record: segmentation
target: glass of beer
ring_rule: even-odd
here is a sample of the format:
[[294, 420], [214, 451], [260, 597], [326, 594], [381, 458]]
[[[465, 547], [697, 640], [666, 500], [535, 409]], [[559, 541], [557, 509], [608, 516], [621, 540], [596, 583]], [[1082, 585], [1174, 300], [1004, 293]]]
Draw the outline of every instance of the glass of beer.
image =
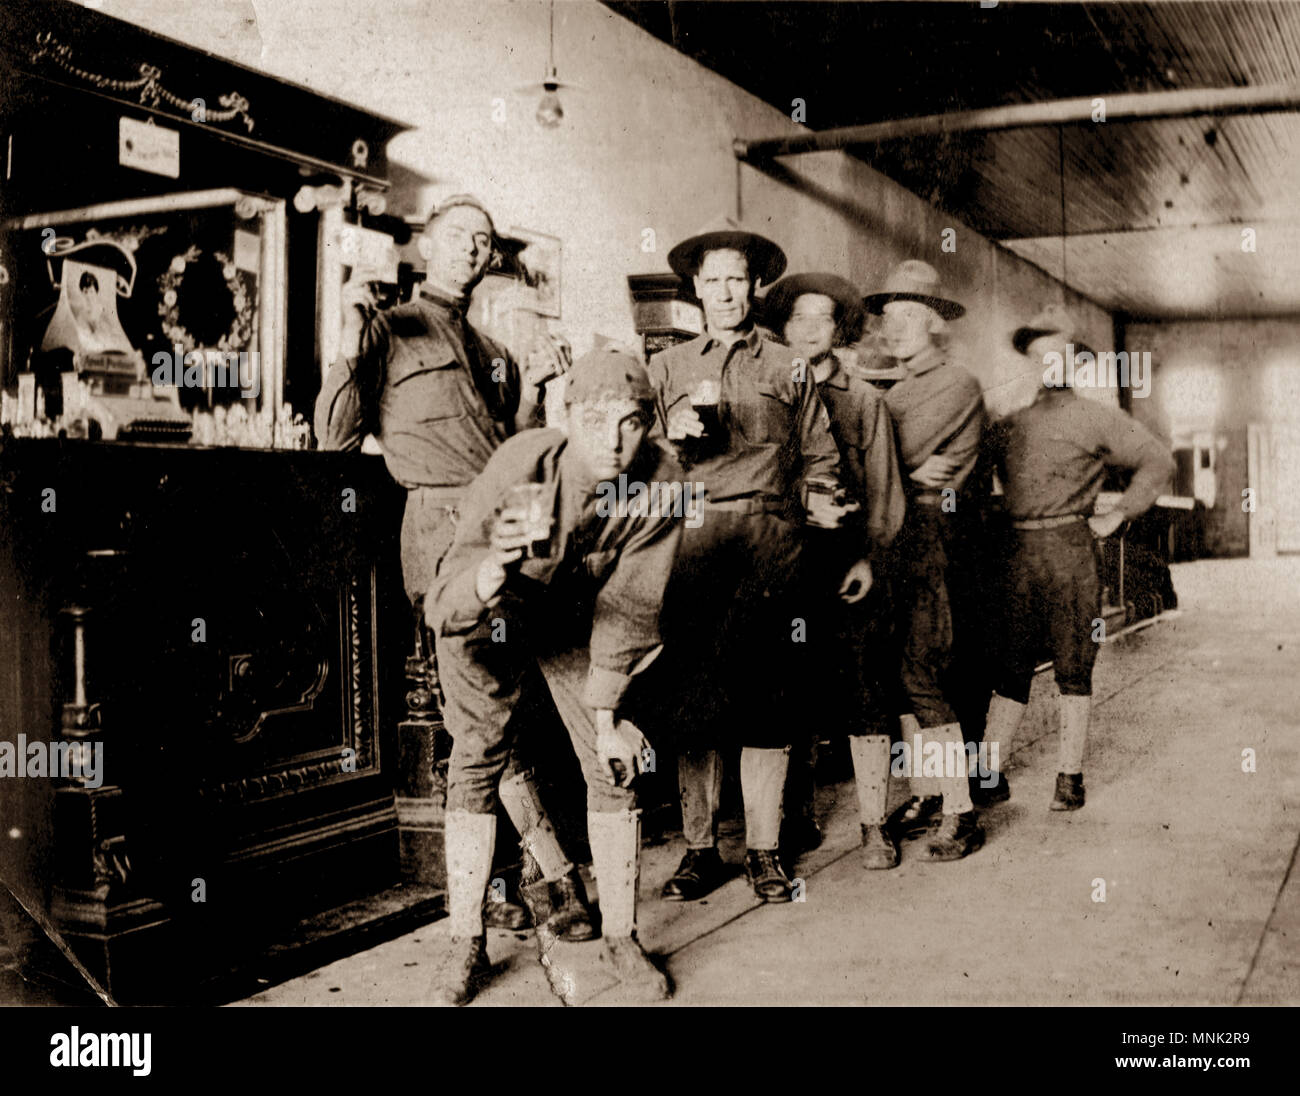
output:
[[804, 502], [807, 523], [818, 528], [831, 529], [839, 528], [842, 516], [835, 509], [844, 506], [846, 497], [843, 489], [834, 478], [826, 476], [812, 476], [806, 482], [804, 488]]
[[529, 384], [538, 385], [545, 384], [567, 370], [571, 362], [571, 352], [566, 341], [553, 336], [544, 330], [535, 333], [527, 351], [524, 371], [526, 380]]
[[690, 395], [691, 406], [701, 420], [706, 435], [717, 432], [720, 425], [719, 411], [720, 391], [720, 383], [710, 380], [703, 380]]
[[552, 525], [552, 516], [546, 506], [547, 486], [539, 483], [525, 483], [513, 486], [508, 493], [503, 510], [518, 515], [524, 524], [529, 543], [525, 551], [526, 558], [543, 558], [548, 556]]

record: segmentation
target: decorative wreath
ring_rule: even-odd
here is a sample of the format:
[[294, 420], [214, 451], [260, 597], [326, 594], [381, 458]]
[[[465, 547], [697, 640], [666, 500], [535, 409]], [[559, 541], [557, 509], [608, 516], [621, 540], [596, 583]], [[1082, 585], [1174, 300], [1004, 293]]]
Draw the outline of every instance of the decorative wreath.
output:
[[[230, 293], [235, 316], [229, 329], [217, 342], [215, 349], [223, 351], [236, 351], [246, 348], [250, 342], [253, 328], [254, 298], [252, 279], [246, 272], [239, 270], [225, 252], [213, 252], [213, 257], [221, 264], [222, 274]], [[158, 307], [162, 331], [169, 343], [180, 343], [187, 351], [195, 348], [194, 336], [179, 322], [180, 308], [179, 288], [188, 265], [200, 258], [202, 251], [197, 245], [192, 245], [184, 253], [174, 256], [167, 271], [157, 279], [162, 298]]]

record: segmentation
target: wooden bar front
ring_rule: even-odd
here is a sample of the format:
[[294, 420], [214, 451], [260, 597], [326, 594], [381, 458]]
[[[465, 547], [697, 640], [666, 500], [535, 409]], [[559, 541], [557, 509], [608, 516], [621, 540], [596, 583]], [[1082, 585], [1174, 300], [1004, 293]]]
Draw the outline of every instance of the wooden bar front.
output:
[[80, 958], [115, 996], [156, 998], [219, 970], [313, 909], [388, 886], [398, 878], [395, 728], [408, 615], [394, 564], [403, 500], [379, 459], [350, 454], [265, 452], [21, 439], [9, 441], [2, 453], [0, 588], [8, 611], [0, 643], [0, 689], [27, 742], [59, 740], [103, 747], [95, 779], [7, 780], [2, 822], [23, 831], [20, 879], [46, 890], [37, 896]]

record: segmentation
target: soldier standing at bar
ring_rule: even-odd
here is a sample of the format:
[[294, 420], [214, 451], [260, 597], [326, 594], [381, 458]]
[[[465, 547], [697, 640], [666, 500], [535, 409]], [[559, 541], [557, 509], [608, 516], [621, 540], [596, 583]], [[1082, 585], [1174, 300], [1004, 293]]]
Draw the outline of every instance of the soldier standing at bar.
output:
[[[559, 346], [538, 344], [525, 375], [506, 349], [472, 327], [465, 316], [472, 293], [486, 272], [496, 238], [491, 216], [479, 200], [464, 194], [449, 197], [434, 210], [417, 244], [428, 270], [412, 302], [380, 313], [364, 284], [347, 287], [340, 358], [329, 370], [316, 403], [315, 428], [322, 449], [359, 450], [367, 433], [377, 439], [390, 473], [408, 492], [400, 538], [404, 585], [417, 613], [439, 562], [451, 544], [461, 497], [498, 447], [519, 429], [538, 424], [539, 385], [563, 369]], [[502, 786], [502, 804], [552, 891], [550, 903], [532, 903], [553, 932], [570, 941], [594, 937], [581, 879], [561, 848], [528, 771], [513, 760]]]
[[[678, 244], [669, 254], [669, 265], [694, 289], [704, 308], [705, 333], [652, 358], [649, 368], [667, 438], [677, 444], [690, 479], [702, 482], [705, 494], [700, 526], [686, 529], [665, 608], [666, 639], [673, 672], [661, 667], [675, 706], [673, 723], [685, 729], [679, 745], [679, 785], [687, 852], [662, 894], [673, 901], [699, 898], [716, 888], [726, 877], [716, 846], [721, 773], [718, 749], [728, 735], [739, 738], [747, 849], [745, 867], [755, 894], [767, 901], [789, 901], [793, 889], [778, 855], [783, 793], [792, 738], [803, 716], [797, 693], [806, 643], [793, 593], [804, 532], [799, 489], [820, 477], [834, 489], [839, 461], [828, 418], [805, 368], [796, 368], [795, 354], [754, 327], [754, 291], [780, 276], [787, 259], [776, 243], [727, 220]], [[812, 502], [832, 525], [846, 511], [818, 498]]]
[[[963, 487], [977, 463], [985, 417], [981, 386], [970, 373], [950, 360], [939, 344], [948, 322], [964, 315], [965, 307], [943, 295], [936, 270], [922, 261], [901, 262], [889, 275], [882, 291], [864, 298], [868, 310], [882, 315], [881, 336], [885, 350], [903, 366], [907, 375], [889, 389], [884, 398], [895, 424], [899, 456], [909, 494], [906, 518], [894, 546], [891, 593], [897, 603], [900, 656], [900, 682], [909, 714], [915, 719], [924, 748], [936, 743], [946, 761], [938, 782], [942, 793], [942, 818], [927, 847], [930, 860], [956, 860], [980, 848], [985, 840], [971, 800], [964, 742], [956, 708], [958, 685], [953, 663], [954, 631], [963, 624], [954, 615], [954, 603], [962, 600], [957, 584], [964, 581], [957, 516]], [[922, 758], [912, 753], [913, 773], [921, 771]]]
[[436, 988], [444, 1003], [461, 1004], [470, 997], [488, 974], [481, 901], [491, 864], [497, 787], [513, 750], [511, 715], [519, 699], [521, 678], [530, 666], [539, 667], [569, 733], [587, 783], [588, 829], [599, 892], [606, 954], [623, 985], [651, 1000], [669, 996], [669, 982], [644, 953], [635, 934], [641, 815], [629, 785], [649, 755], [649, 745], [624, 711], [629, 686], [660, 652], [659, 617], [682, 525], [670, 506], [602, 507], [605, 488], [618, 481], [655, 486], [681, 484], [681, 471], [665, 444], [646, 438], [655, 415], [654, 394], [643, 366], [627, 353], [605, 347], [576, 361], [566, 389], [568, 436], [557, 430], [529, 430], [504, 443], [469, 490], [454, 540], [425, 599], [427, 617], [436, 634], [453, 746], [448, 772], [447, 864], [451, 949]]
[[[1080, 396], [1051, 368], [1084, 349], [1073, 319], [1064, 306], [1052, 305], [1014, 333], [1012, 346], [1032, 362], [1044, 364], [1043, 381], [1032, 404], [994, 425], [989, 444], [1003, 488], [1013, 539], [1002, 645], [1003, 668], [990, 703], [985, 740], [999, 743], [999, 754], [1005, 758], [1028, 701], [1034, 667], [1045, 644], [1050, 649], [1059, 696], [1059, 766], [1051, 810], [1078, 810], [1085, 802], [1082, 768], [1090, 716], [1092, 671], [1098, 646], [1093, 633], [1102, 609], [1094, 540], [1111, 535], [1126, 521], [1139, 517], [1153, 504], [1174, 473], [1174, 462], [1166, 446], [1132, 417], [1117, 408]], [[1093, 513], [1107, 467], [1133, 470], [1129, 486], [1112, 509], [1101, 515]]]
[[[860, 326], [861, 295], [851, 283], [831, 273], [789, 275], [772, 288], [764, 303], [764, 318], [782, 332], [787, 345], [808, 367], [827, 411], [842, 460], [843, 479], [860, 508], [836, 531], [809, 529], [804, 551], [805, 583], [810, 601], [820, 607], [812, 630], [813, 677], [821, 697], [814, 733], [848, 736], [859, 803], [864, 865], [870, 869], [891, 868], [898, 864], [897, 849], [885, 829], [891, 738], [897, 723], [888, 636], [887, 597], [879, 563], [902, 525], [906, 502], [899, 474], [893, 425], [880, 390], [856, 374], [856, 366], [841, 359], [835, 348], [850, 344]], [[796, 759], [792, 756], [787, 802], [798, 804]], [[812, 771], [807, 772], [805, 794], [812, 793]]]

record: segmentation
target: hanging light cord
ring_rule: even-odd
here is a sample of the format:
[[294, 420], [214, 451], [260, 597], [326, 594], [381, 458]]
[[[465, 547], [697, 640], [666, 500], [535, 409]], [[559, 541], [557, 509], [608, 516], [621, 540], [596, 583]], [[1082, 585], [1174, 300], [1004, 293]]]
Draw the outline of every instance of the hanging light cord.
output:
[[1062, 303], [1065, 303], [1065, 289], [1068, 285], [1068, 276], [1066, 238], [1066, 204], [1065, 181], [1065, 163], [1063, 133], [1063, 126], [1058, 126], [1058, 154], [1061, 240], [1061, 261]]

